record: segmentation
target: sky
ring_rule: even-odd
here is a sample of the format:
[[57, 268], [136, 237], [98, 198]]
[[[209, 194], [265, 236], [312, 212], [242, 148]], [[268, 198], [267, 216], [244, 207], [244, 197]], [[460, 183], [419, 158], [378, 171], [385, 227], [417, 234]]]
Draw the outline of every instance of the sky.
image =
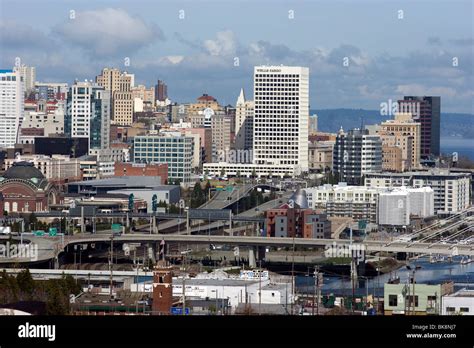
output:
[[310, 68], [310, 109], [344, 108], [379, 109], [381, 103], [396, 100], [404, 95], [441, 95], [442, 112], [474, 113], [474, 0], [408, 0], [404, 1], [360, 0], [294, 0], [290, 1], [276, 0], [172, 0], [0, 0], [0, 69], [11, 68], [19, 57], [20, 63], [36, 67], [38, 81], [72, 83], [76, 80], [95, 79], [103, 67], [116, 67], [136, 75], [136, 84], [154, 85], [159, 78], [167, 83], [169, 97], [176, 102], [191, 102], [204, 93], [215, 96], [221, 104], [235, 104], [240, 88], [244, 88], [247, 98], [252, 99], [253, 67], [257, 65], [287, 65], [306, 66]]

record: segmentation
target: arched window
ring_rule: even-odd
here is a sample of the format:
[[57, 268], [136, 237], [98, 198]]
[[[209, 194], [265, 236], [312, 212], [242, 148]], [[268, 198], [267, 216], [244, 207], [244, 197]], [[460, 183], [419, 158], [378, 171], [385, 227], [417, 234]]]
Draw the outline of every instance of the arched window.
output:
[[17, 202], [13, 202], [12, 205], [12, 212], [17, 212], [18, 208], [18, 204]]
[[8, 212], [10, 212], [10, 204], [9, 202], [5, 202], [4, 205], [4, 210]]

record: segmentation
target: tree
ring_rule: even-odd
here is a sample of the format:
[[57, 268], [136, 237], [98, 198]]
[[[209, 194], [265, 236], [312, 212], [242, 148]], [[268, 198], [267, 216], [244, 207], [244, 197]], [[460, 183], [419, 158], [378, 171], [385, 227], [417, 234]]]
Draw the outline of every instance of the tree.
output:
[[206, 199], [206, 196], [204, 192], [201, 187], [200, 183], [196, 183], [191, 194], [191, 200], [190, 205], [192, 208], [196, 208], [200, 206], [205, 203]]
[[30, 273], [29, 269], [26, 269], [18, 273], [16, 280], [18, 284], [19, 290], [20, 288], [22, 292], [25, 292], [29, 299], [33, 295], [35, 288], [35, 283]]
[[152, 197], [152, 210], [155, 214], [156, 213], [158, 205], [157, 204], [157, 196], [155, 193]]

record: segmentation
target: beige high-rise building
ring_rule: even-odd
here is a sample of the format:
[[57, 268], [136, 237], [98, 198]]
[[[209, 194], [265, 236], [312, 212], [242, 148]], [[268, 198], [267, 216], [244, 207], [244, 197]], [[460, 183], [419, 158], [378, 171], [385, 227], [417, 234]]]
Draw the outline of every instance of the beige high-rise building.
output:
[[[414, 121], [410, 113], [395, 113], [395, 120], [389, 120], [381, 123], [379, 134], [381, 138], [386, 157], [383, 161], [385, 165], [383, 168], [387, 170], [400, 171], [404, 171], [419, 167], [420, 163], [420, 124]], [[399, 146], [400, 150], [392, 149]]]
[[382, 143], [382, 168], [384, 171], [403, 172], [411, 169], [412, 145], [413, 137], [408, 135], [403, 135], [399, 136], [395, 135], [381, 135]]
[[18, 71], [21, 77], [24, 84], [24, 92], [27, 93], [31, 92], [34, 89], [36, 80], [36, 69], [37, 68], [23, 65], [20, 66], [16, 67], [15, 66], [14, 71]]
[[101, 75], [96, 76], [96, 82], [107, 90], [111, 91], [112, 99], [112, 116], [113, 124], [124, 125], [131, 125], [133, 122], [133, 95], [131, 91], [132, 83], [134, 79], [134, 75], [126, 72], [122, 72], [118, 69], [114, 68], [104, 68]]
[[227, 154], [231, 147], [231, 143], [232, 121], [231, 116], [225, 115], [212, 115], [211, 120], [212, 139], [214, 154], [214, 159], [216, 160]]
[[151, 105], [154, 105], [154, 101], [155, 89], [154, 87], [147, 88], [147, 87], [143, 85], [139, 85], [137, 86], [132, 88], [131, 91], [134, 99], [135, 98], [140, 98], [143, 102], [147, 103], [151, 103]]

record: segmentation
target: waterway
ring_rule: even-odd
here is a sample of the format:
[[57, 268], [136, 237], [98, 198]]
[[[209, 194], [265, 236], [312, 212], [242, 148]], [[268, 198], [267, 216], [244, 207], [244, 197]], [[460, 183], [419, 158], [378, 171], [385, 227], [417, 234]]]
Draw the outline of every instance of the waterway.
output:
[[[468, 287], [474, 289], [474, 262], [464, 265], [460, 265], [461, 257], [454, 257], [451, 263], [447, 261], [435, 263], [430, 263], [429, 257], [425, 257], [409, 262], [410, 269], [418, 268], [415, 273], [415, 277], [416, 283], [429, 284], [436, 284], [452, 280], [455, 284], [455, 289], [464, 288]], [[359, 278], [355, 291], [357, 295], [365, 294], [368, 290], [370, 294], [383, 295], [383, 286], [391, 277], [398, 276], [400, 279], [400, 283], [407, 283], [412, 272], [404, 266], [393, 272], [369, 278]], [[348, 275], [342, 276], [338, 275], [324, 274], [323, 285], [321, 289], [322, 294], [334, 293], [340, 295], [352, 295], [352, 283]], [[314, 288], [313, 284], [314, 280], [313, 277], [301, 276], [296, 276], [295, 281], [296, 287], [298, 291], [304, 292], [308, 291], [313, 292]]]

